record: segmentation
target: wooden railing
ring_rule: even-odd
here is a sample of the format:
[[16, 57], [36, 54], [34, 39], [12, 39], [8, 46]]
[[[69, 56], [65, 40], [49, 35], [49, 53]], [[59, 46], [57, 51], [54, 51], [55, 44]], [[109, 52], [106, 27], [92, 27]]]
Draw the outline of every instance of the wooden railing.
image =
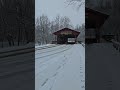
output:
[[113, 40], [111, 40], [113, 44], [113, 47], [120, 52], [120, 42]]

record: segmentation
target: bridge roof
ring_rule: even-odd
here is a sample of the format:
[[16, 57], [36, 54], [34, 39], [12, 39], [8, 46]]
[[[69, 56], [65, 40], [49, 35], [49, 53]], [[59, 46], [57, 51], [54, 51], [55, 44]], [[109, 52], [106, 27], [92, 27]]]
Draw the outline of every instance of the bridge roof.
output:
[[68, 31], [66, 32], [71, 32], [71, 36], [72, 34], [75, 35], [79, 35], [80, 33], [81, 32], [77, 31], [67, 28], [63, 28], [63, 29], [57, 31], [52, 34], [57, 35], [61, 35], [61, 33], [65, 32]]

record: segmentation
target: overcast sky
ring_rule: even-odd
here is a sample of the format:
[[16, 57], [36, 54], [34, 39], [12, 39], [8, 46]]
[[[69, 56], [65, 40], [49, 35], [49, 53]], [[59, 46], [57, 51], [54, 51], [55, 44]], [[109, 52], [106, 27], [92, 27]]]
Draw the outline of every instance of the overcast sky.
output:
[[50, 20], [56, 19], [54, 18], [59, 14], [61, 16], [66, 16], [70, 18], [71, 22], [74, 26], [78, 24], [80, 25], [84, 23], [85, 23], [85, 9], [84, 5], [77, 10], [77, 5], [67, 5], [69, 4], [65, 1], [67, 0], [35, 0], [35, 16], [36, 18], [42, 15], [43, 14], [47, 15]]

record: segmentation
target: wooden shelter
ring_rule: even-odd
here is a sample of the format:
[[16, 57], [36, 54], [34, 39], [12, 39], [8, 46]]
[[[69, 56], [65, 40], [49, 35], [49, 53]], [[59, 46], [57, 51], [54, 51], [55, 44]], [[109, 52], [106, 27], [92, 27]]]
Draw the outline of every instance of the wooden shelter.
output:
[[57, 44], [75, 44], [77, 40], [77, 38], [80, 33], [80, 32], [67, 28], [64, 28], [60, 30], [53, 33], [53, 34], [57, 36]]
[[85, 16], [85, 24], [86, 32], [85, 30], [86, 34], [86, 38], [85, 39], [86, 43], [99, 43], [100, 41], [100, 28], [104, 23], [108, 17], [110, 15], [105, 14], [105, 13], [94, 10], [86, 7], [85, 10], [86, 15]]

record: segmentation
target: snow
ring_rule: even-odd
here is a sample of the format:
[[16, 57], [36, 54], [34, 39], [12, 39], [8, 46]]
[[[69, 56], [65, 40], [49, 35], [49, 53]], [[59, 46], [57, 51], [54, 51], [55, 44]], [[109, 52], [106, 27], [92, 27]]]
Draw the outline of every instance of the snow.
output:
[[0, 48], [0, 53], [5, 52], [7, 52], [17, 50], [29, 48], [34, 48], [34, 43], [29, 43], [29, 44], [17, 46], [10, 46], [12, 47], [8, 46], [10, 47]]
[[85, 84], [87, 84], [87, 88], [89, 88], [91, 90], [120, 90], [119, 83], [120, 79], [119, 75], [120, 77], [120, 69], [119, 71], [120, 65], [120, 55], [119, 51], [118, 51], [114, 48], [112, 43], [95, 43], [97, 44], [86, 45], [86, 55], [85, 53], [86, 61], [86, 68], [87, 66], [86, 71], [87, 69], [86, 74], [86, 78], [88, 79], [86, 79], [88, 83]]
[[43, 45], [35, 45], [35, 48], [40, 47], [49, 46], [54, 45], [56, 44], [45, 44]]
[[[35, 58], [35, 90], [85, 90], [85, 56], [85, 48], [80, 44], [76, 44], [74, 45], [57, 45], [51, 48], [49, 48], [37, 50], [38, 47], [36, 47]], [[49, 44], [48, 46], [50, 46]], [[41, 48], [40, 46], [39, 48]]]
[[[33, 90], [34, 88], [34, 76], [33, 78], [34, 74], [34, 52], [35, 51], [31, 52], [21, 54], [18, 54], [13, 56], [3, 57], [5, 58], [0, 58], [0, 90]], [[18, 49], [20, 49], [27, 48], [24, 46], [19, 46], [21, 47], [17, 46], [19, 47], [17, 48], [18, 47], [14, 48], [13, 47], [9, 48], [9, 51], [10, 51], [11, 48], [11, 50], [12, 51], [14, 50], [18, 50], [17, 52], [17, 53], [20, 52], [21, 52], [22, 51], [20, 50], [20, 51]], [[14, 52], [10, 52], [9, 53], [7, 52], [5, 53], [12, 54], [16, 54], [16, 51]], [[28, 50], [22, 50], [23, 53], [24, 52], [30, 51]], [[6, 48], [2, 48], [6, 51], [3, 52], [8, 51]], [[4, 55], [6, 54], [2, 54], [1, 52], [0, 56]], [[30, 47], [33, 45], [28, 45], [28, 47]], [[33, 49], [34, 50], [34, 47]]]

